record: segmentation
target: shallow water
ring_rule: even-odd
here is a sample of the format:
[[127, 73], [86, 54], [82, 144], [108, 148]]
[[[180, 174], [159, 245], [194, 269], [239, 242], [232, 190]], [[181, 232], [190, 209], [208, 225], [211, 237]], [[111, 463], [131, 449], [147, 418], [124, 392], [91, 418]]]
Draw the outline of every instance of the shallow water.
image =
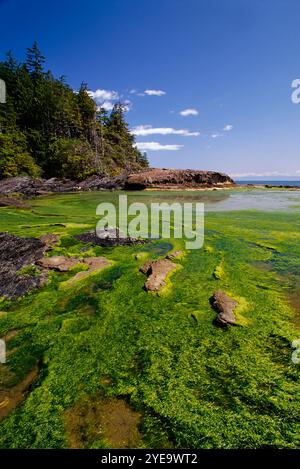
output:
[[235, 182], [240, 185], [245, 185], [249, 184], [258, 185], [256, 184], [262, 185], [281, 186], [299, 186], [300, 188], [300, 181], [298, 180], [281, 180], [277, 181], [263, 180], [236, 180]]
[[181, 202], [201, 202], [205, 204], [205, 211], [223, 211], [246, 210], [275, 211], [273, 210], [288, 211], [300, 211], [300, 191], [272, 190], [272, 191], [256, 189], [258, 190], [253, 190], [239, 191], [235, 190], [231, 191], [215, 191], [199, 192], [195, 191], [187, 192], [148, 192], [128, 194], [131, 197], [147, 203], [164, 201], [171, 203], [172, 201]]
[[[95, 209], [97, 205], [103, 202], [109, 202], [118, 205], [118, 196], [127, 194], [128, 198], [128, 203], [137, 202], [144, 203], [148, 205], [151, 203], [196, 202], [205, 203], [205, 210], [211, 212], [245, 210], [274, 211], [278, 210], [291, 213], [300, 212], [300, 190], [286, 190], [246, 189], [236, 189], [232, 190], [200, 191], [132, 191], [128, 192], [122, 191], [104, 191], [61, 194], [39, 197], [31, 203], [33, 208], [37, 211], [39, 216], [55, 216], [59, 217], [67, 213], [78, 212], [83, 209], [86, 215], [95, 213]], [[55, 206], [55, 214], [50, 213], [53, 205]]]
[[292, 191], [276, 190], [272, 191], [258, 190], [253, 191], [237, 192], [231, 192], [227, 198], [217, 202], [212, 199], [211, 201], [205, 203], [205, 207], [207, 211], [248, 210], [272, 211], [277, 210], [293, 210], [300, 211], [300, 191]]

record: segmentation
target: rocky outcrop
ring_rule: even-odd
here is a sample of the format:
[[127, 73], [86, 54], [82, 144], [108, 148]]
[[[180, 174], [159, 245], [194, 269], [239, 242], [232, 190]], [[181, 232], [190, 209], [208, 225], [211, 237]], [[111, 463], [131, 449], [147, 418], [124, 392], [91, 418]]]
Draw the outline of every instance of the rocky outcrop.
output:
[[31, 238], [23, 238], [6, 233], [0, 233], [0, 296], [14, 299], [24, 294], [33, 289], [43, 286], [47, 278], [47, 270], [56, 270], [60, 272], [67, 272], [81, 264], [84, 270], [76, 273], [73, 277], [66, 282], [72, 283], [82, 279], [94, 272], [99, 271], [111, 264], [105, 257], [91, 257], [83, 258], [59, 256], [44, 257], [45, 252], [52, 248], [59, 238], [52, 234], [43, 235], [41, 239]]
[[87, 269], [76, 273], [74, 277], [65, 282], [70, 284], [83, 279], [89, 275], [93, 272], [101, 270], [111, 264], [106, 258], [102, 257], [93, 257], [83, 258], [59, 256], [52, 256], [50, 257], [45, 257], [38, 260], [36, 264], [45, 269], [49, 269], [56, 270], [60, 272], [67, 272], [74, 268], [78, 266], [85, 267]]
[[146, 171], [127, 175], [125, 172], [113, 177], [104, 174], [94, 175], [85, 180], [80, 182], [64, 178], [38, 179], [32, 179], [26, 176], [10, 178], [0, 180], [0, 194], [5, 195], [16, 193], [22, 194], [28, 197], [55, 192], [63, 193], [68, 192], [99, 190], [119, 190], [123, 189], [136, 190], [151, 188], [165, 189], [222, 187], [234, 185], [233, 180], [225, 174], [211, 171], [166, 169], [150, 169]]
[[101, 246], [106, 247], [111, 247], [123, 245], [146, 244], [146, 240], [139, 239], [131, 237], [127, 237], [122, 234], [118, 228], [112, 229], [114, 228], [109, 228], [105, 230], [99, 231], [92, 230], [75, 236], [75, 238], [84, 243], [90, 243]]
[[228, 325], [234, 325], [236, 322], [236, 318], [234, 314], [234, 311], [238, 304], [236, 301], [229, 296], [222, 290], [217, 290], [214, 294], [212, 298], [212, 304], [214, 308], [218, 311], [218, 315], [215, 320], [215, 324], [221, 327], [225, 327]]
[[46, 250], [50, 250], [59, 242], [59, 238], [58, 235], [51, 233], [46, 233], [40, 237], [40, 240], [45, 244], [46, 248]]
[[51, 257], [44, 257], [40, 259], [36, 262], [37, 264], [38, 265], [45, 269], [51, 269], [56, 270], [62, 272], [67, 272], [71, 269], [75, 267], [80, 261], [78, 258], [74, 258], [74, 257], [69, 258], [64, 256], [53, 256]]
[[85, 191], [94, 190], [120, 190], [124, 188], [126, 179], [126, 175], [124, 172], [116, 176], [112, 177], [105, 175], [100, 176], [94, 175], [90, 177], [84, 181], [78, 183], [76, 190], [81, 190]]
[[61, 193], [68, 192], [99, 190], [110, 190], [123, 189], [125, 185], [125, 174], [122, 174], [115, 177], [111, 177], [104, 175], [94, 175], [84, 181], [80, 182], [67, 179], [52, 178], [50, 179], [32, 179], [28, 177], [17, 177], [4, 179], [0, 180], [0, 194], [6, 194], [19, 193], [29, 197], [39, 195], [44, 195], [48, 193], [57, 192]]
[[33, 238], [22, 238], [6, 233], [0, 233], [0, 296], [5, 296], [12, 298], [22, 295], [33, 288], [39, 287], [45, 282], [45, 276], [41, 275], [37, 272], [30, 272], [23, 269], [32, 265], [43, 256], [46, 246], [41, 240]]
[[176, 264], [167, 259], [158, 259], [160, 260], [146, 262], [140, 269], [140, 271], [148, 276], [147, 280], [145, 283], [145, 288], [147, 291], [158, 292], [161, 288], [165, 286], [166, 284], [165, 280], [168, 274], [177, 268]]
[[71, 285], [76, 282], [80, 280], [82, 280], [89, 276], [91, 274], [99, 271], [111, 265], [110, 261], [103, 257], [90, 257], [82, 260], [83, 264], [88, 266], [88, 270], [86, 270], [76, 273], [75, 276], [64, 282], [64, 285]]
[[228, 175], [221, 173], [210, 171], [170, 169], [151, 169], [144, 172], [129, 175], [126, 181], [125, 188], [129, 190], [140, 190], [149, 188], [156, 189], [165, 189], [188, 188], [195, 189], [199, 188], [220, 187], [230, 186], [235, 184], [233, 180]]

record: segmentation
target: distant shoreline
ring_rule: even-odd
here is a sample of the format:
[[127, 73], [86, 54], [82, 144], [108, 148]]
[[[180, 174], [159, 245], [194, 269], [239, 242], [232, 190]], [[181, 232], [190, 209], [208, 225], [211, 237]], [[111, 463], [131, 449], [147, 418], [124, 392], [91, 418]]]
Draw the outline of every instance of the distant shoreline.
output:
[[300, 180], [235, 180], [235, 182], [238, 186], [242, 185], [243, 186], [247, 185], [275, 187], [292, 187], [292, 188], [296, 187], [300, 187]]
[[[141, 173], [127, 177], [123, 174], [115, 177], [109, 176], [92, 176], [84, 181], [78, 182], [67, 179], [60, 179], [56, 178], [48, 179], [33, 179], [29, 177], [23, 177], [9, 178], [0, 180], [0, 192], [1, 198], [0, 205], [5, 206], [10, 203], [5, 196], [9, 196], [15, 198], [17, 193], [30, 198], [30, 197], [46, 195], [57, 193], [71, 193], [75, 192], [125, 190], [133, 192], [136, 191], [155, 191], [176, 192], [180, 191], [191, 192], [191, 191], [200, 192], [246, 190], [275, 190], [300, 191], [300, 181], [237, 181], [235, 182], [226, 175], [220, 173], [192, 171], [188, 170], [178, 174], [173, 170], [163, 170], [169, 177], [163, 176], [161, 181], [159, 177], [151, 179], [152, 174], [156, 174], [154, 171], [149, 174]], [[205, 178], [203, 183], [191, 184], [191, 180], [197, 176]], [[132, 183], [128, 184], [128, 179], [133, 179]], [[138, 181], [141, 176], [141, 182]]]

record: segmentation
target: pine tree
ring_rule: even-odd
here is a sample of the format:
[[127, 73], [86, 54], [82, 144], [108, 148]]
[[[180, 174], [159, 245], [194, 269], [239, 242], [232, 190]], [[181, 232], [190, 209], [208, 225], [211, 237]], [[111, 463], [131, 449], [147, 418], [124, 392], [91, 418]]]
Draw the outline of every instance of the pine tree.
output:
[[135, 146], [134, 138], [130, 132], [125, 118], [124, 107], [121, 103], [116, 104], [110, 115], [103, 109], [98, 109], [94, 101], [89, 94], [87, 84], [83, 83], [77, 93], [67, 85], [65, 78], [56, 79], [50, 71], [44, 72], [45, 59], [36, 42], [27, 51], [25, 63], [18, 63], [10, 52], [6, 55], [6, 60], [0, 63], [0, 78], [5, 81], [7, 89], [6, 103], [0, 105], [0, 122], [2, 149], [0, 153], [0, 177], [16, 175], [26, 173], [34, 177], [42, 171], [44, 177], [57, 176], [71, 177], [81, 179], [97, 173], [116, 174], [125, 169], [129, 171], [138, 170], [148, 165], [146, 157], [139, 152]]
[[41, 76], [43, 72], [43, 66], [45, 62], [45, 57], [44, 57], [39, 49], [38, 45], [36, 41], [35, 40], [31, 48], [27, 48], [26, 61], [26, 66], [29, 72], [33, 78], [37, 78]]

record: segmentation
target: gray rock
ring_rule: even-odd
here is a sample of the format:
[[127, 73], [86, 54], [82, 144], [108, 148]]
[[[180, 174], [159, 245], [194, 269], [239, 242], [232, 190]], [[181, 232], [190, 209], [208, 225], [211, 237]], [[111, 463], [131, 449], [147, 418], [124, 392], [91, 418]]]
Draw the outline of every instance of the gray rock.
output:
[[144, 240], [130, 237], [126, 237], [118, 228], [109, 228], [105, 230], [99, 231], [92, 230], [75, 236], [74, 237], [84, 243], [90, 243], [101, 246], [106, 247], [112, 247], [114, 246], [127, 245], [144, 244], [148, 241]]
[[140, 271], [148, 276], [147, 280], [145, 283], [145, 288], [147, 291], [158, 292], [161, 288], [165, 286], [166, 284], [165, 280], [168, 274], [177, 268], [177, 265], [173, 263], [167, 259], [160, 259], [155, 261], [147, 261], [140, 269]]
[[212, 303], [213, 307], [217, 310], [219, 314], [215, 320], [215, 324], [221, 327], [225, 327], [228, 325], [234, 325], [236, 322], [236, 318], [233, 312], [238, 305], [238, 303], [224, 292], [225, 291], [219, 290], [214, 293], [212, 299]]
[[0, 235], [0, 276], [1, 280], [0, 285], [0, 296], [14, 298], [22, 295], [32, 289], [41, 286], [45, 281], [45, 276], [37, 272], [37, 275], [32, 275], [28, 273], [18, 273], [21, 269], [35, 264], [35, 262], [43, 256], [46, 246], [41, 240], [33, 238], [22, 238], [3, 232]]

